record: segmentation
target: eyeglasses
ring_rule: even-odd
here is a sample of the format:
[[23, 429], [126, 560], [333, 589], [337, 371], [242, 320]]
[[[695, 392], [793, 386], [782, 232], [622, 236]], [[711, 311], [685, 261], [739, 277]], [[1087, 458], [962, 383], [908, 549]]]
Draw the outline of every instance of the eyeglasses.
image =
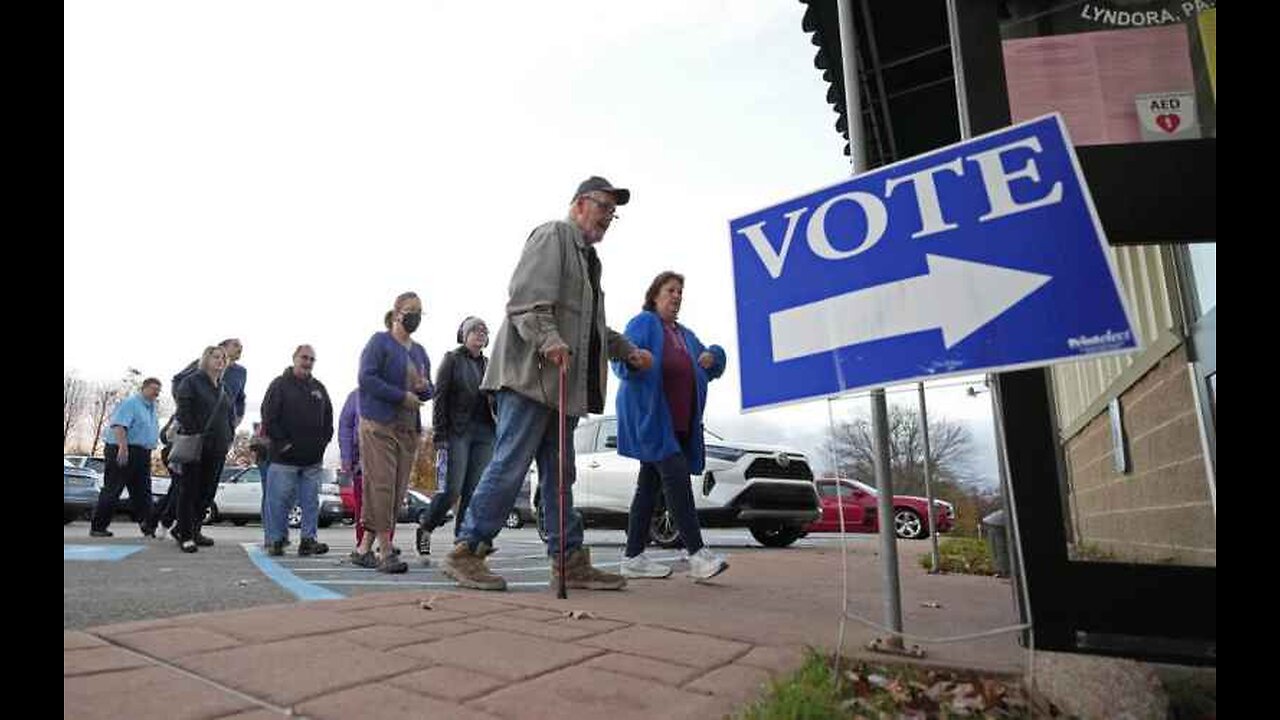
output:
[[616, 213], [616, 205], [599, 200], [589, 195], [583, 195], [584, 198], [592, 202], [604, 210], [607, 216], [614, 220], [620, 220], [621, 216]]

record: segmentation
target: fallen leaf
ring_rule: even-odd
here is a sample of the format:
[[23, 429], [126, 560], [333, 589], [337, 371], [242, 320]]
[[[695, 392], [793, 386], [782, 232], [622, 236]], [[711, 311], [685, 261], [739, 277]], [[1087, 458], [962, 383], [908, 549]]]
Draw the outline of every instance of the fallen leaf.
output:
[[981, 680], [981, 693], [988, 707], [997, 705], [1006, 693], [1006, 689], [1002, 683], [992, 679], [985, 678]]

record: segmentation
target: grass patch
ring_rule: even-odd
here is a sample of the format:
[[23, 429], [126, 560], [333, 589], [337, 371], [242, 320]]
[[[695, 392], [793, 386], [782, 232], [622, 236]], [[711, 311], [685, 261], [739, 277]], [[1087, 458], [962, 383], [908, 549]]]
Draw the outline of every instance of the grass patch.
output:
[[[939, 571], [950, 573], [985, 575], [996, 575], [991, 555], [986, 541], [974, 538], [948, 537], [940, 540], [939, 547]], [[920, 556], [920, 565], [927, 570], [932, 569], [931, 553]]]
[[849, 661], [843, 662], [839, 680], [832, 676], [832, 658], [809, 649], [806, 653], [803, 666], [792, 675], [773, 681], [766, 697], [739, 712], [736, 720], [851, 720], [857, 718], [1028, 718], [1058, 715], [1052, 707], [1035, 712], [1019, 681], [976, 672], [933, 669], [907, 665]]

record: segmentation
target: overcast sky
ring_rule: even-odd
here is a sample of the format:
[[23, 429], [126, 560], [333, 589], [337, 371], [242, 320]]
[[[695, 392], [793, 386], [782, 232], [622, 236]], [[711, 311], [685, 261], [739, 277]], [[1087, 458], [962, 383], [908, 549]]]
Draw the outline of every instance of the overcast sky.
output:
[[[426, 317], [416, 336], [437, 365], [467, 314], [500, 325], [508, 280], [531, 228], [563, 216], [578, 181], [597, 173], [634, 194], [599, 247], [609, 324], [619, 331], [639, 309], [648, 283], [660, 270], [673, 269], [687, 276], [681, 322], [729, 352], [729, 370], [709, 391], [707, 426], [731, 438], [796, 445], [812, 455], [828, 425], [827, 405], [822, 400], [741, 416], [728, 222], [732, 218], [842, 180], [850, 174], [809, 36], [800, 28], [804, 5], [793, 0], [606, 3], [273, 2], [66, 2], [65, 7], [64, 368], [88, 379], [115, 379], [129, 366], [166, 381], [208, 344], [233, 335], [243, 339], [250, 423], [269, 381], [285, 369], [296, 344], [309, 342], [317, 351], [316, 373], [339, 405], [354, 386], [359, 353], [397, 293], [414, 289], [423, 299]], [[930, 413], [967, 423], [976, 435], [980, 472], [994, 480], [989, 401], [949, 379], [929, 395]], [[860, 396], [835, 403], [836, 419], [867, 411]], [[915, 405], [915, 392], [891, 393], [891, 401]]]

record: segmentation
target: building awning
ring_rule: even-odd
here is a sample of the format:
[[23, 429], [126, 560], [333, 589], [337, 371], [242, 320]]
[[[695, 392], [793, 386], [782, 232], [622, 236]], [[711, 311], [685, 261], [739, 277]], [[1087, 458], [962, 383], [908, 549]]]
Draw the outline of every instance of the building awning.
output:
[[[853, 1], [859, 60], [862, 107], [868, 167], [876, 167], [958, 141], [960, 137], [945, 2], [938, 0], [903, 2]], [[801, 24], [818, 48], [813, 62], [828, 85], [827, 99], [837, 114], [835, 129], [846, 139], [845, 154], [849, 154], [840, 33], [836, 0], [799, 0], [807, 6]]]

